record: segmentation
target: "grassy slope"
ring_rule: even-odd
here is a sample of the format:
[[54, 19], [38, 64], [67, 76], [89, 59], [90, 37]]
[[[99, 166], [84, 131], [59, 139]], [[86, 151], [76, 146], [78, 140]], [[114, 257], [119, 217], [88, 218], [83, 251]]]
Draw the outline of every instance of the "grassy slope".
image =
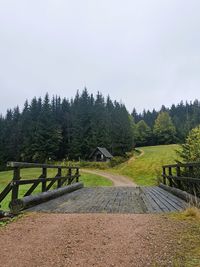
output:
[[153, 185], [157, 183], [157, 177], [161, 175], [162, 169], [162, 165], [173, 163], [174, 163], [177, 156], [175, 150], [177, 150], [179, 146], [177, 145], [162, 145], [160, 146], [152, 146], [140, 148], [144, 153], [144, 155], [134, 158], [130, 159], [129, 161], [122, 164], [110, 170], [110, 171], [123, 175], [125, 175], [131, 178], [135, 182], [139, 185]]
[[[112, 182], [105, 178], [100, 176], [91, 174], [81, 173], [81, 176], [80, 181], [83, 181], [85, 186], [91, 187], [92, 186], [112, 186]], [[42, 170], [35, 168], [31, 168], [29, 169], [23, 169], [21, 172], [21, 177], [24, 179], [30, 178], [28, 179], [40, 177], [41, 171]], [[12, 171], [6, 171], [4, 172], [0, 172], [0, 192], [4, 189], [7, 184], [12, 180]], [[8, 208], [8, 204], [10, 200], [10, 193], [6, 198], [1, 204], [1, 209], [3, 209], [7, 210]], [[29, 189], [31, 185], [22, 185], [24, 186], [20, 186], [20, 197], [22, 197], [25, 192]], [[48, 177], [54, 177], [56, 174], [56, 170], [52, 169], [48, 171]], [[41, 192], [41, 185], [39, 185], [35, 190], [34, 192], [35, 194]], [[56, 188], [56, 183], [55, 186]]]

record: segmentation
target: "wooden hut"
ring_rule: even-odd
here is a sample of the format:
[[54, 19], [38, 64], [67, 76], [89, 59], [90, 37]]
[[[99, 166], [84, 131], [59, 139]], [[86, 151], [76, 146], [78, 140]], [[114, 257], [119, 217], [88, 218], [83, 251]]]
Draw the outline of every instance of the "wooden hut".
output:
[[97, 147], [91, 154], [89, 158], [92, 161], [99, 162], [103, 162], [110, 161], [113, 157], [109, 151], [105, 148]]

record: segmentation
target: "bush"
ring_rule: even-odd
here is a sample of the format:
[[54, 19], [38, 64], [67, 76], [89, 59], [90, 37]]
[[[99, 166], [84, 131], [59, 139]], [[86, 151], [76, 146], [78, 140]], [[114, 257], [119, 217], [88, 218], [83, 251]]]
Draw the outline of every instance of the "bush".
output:
[[200, 162], [200, 126], [198, 126], [190, 131], [185, 143], [186, 144], [181, 145], [181, 150], [177, 152], [183, 161], [184, 162]]
[[115, 156], [117, 157], [113, 157], [109, 163], [110, 167], [114, 167], [125, 162], [125, 160], [126, 162], [128, 158], [127, 157]]

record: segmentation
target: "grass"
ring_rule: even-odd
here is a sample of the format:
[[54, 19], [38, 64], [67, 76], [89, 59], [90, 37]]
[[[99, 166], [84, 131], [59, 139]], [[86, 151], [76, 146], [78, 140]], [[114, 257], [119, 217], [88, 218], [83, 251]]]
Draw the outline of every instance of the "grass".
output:
[[190, 207], [185, 210], [185, 211], [178, 213], [174, 213], [169, 215], [173, 220], [177, 220], [182, 221], [184, 225], [182, 233], [178, 242], [180, 246], [178, 250], [177, 249], [176, 258], [175, 260], [176, 264], [173, 265], [176, 267], [199, 267], [200, 265], [200, 238], [199, 240], [200, 232], [200, 211], [198, 208], [194, 207]]
[[83, 181], [84, 182], [84, 186], [89, 187], [107, 186], [111, 186], [113, 185], [112, 181], [109, 180], [105, 178], [98, 175], [86, 173], [81, 173], [80, 181]]
[[139, 148], [145, 153], [130, 159], [129, 161], [119, 165], [109, 171], [130, 177], [131, 179], [139, 185], [145, 185], [145, 186], [157, 184], [158, 176], [161, 177], [162, 165], [168, 164], [175, 163], [175, 159], [177, 158], [176, 151], [179, 147], [178, 145], [162, 145], [158, 146], [154, 146], [144, 147]]
[[[97, 175], [84, 173], [81, 173], [80, 181], [83, 181], [85, 186], [89, 187], [98, 186], [112, 186], [112, 182], [107, 179]], [[41, 169], [35, 168], [32, 168], [28, 169], [22, 169], [21, 171], [21, 175], [22, 179], [28, 179], [34, 178], [32, 179], [39, 177], [41, 174]], [[7, 184], [12, 180], [13, 171], [3, 171], [5, 172], [0, 172], [0, 192], [4, 189]], [[11, 197], [10, 193], [1, 203], [1, 207], [0, 209], [4, 210], [8, 210], [8, 205], [10, 201]], [[21, 185], [20, 188], [19, 194], [19, 198], [22, 197], [31, 186], [32, 185]], [[49, 169], [48, 172], [48, 177], [50, 178], [55, 176], [56, 174], [56, 169]], [[34, 190], [34, 194], [40, 193], [41, 191], [41, 184]], [[56, 187], [56, 183], [54, 187], [55, 189]], [[65, 174], [64, 172], [63, 170], [63, 174]]]

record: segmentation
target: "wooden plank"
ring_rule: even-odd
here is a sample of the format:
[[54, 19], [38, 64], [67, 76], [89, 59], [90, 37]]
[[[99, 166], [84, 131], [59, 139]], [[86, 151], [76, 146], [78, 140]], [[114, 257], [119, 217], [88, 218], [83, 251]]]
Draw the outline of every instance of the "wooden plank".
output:
[[142, 189], [145, 195], [145, 196], [154, 210], [154, 212], [161, 212], [163, 211], [151, 195], [148, 189], [146, 188], [148, 187], [143, 187]]
[[169, 196], [167, 196], [164, 194], [162, 194], [166, 192], [164, 191], [165, 192], [161, 192], [157, 189], [159, 188], [153, 188], [152, 190], [158, 194], [161, 200], [162, 198], [164, 202], [165, 200], [166, 205], [168, 206], [169, 203], [169, 209], [171, 210], [175, 210], [179, 211], [179, 210], [183, 209], [184, 206], [179, 203], [179, 205], [172, 200], [172, 197], [170, 200]]
[[181, 176], [169, 176], [167, 177], [171, 178], [175, 180], [186, 181], [186, 182], [199, 183], [200, 185], [200, 178], [187, 177]]
[[177, 205], [181, 207], [182, 207], [187, 204], [186, 203], [186, 202], [180, 198], [174, 195], [163, 189], [159, 187], [156, 187], [156, 190], [160, 192], [162, 193], [160, 194], [164, 194], [167, 198], [171, 200]]
[[32, 193], [40, 183], [41, 182], [37, 180], [42, 179], [41, 177], [43, 176], [41, 174], [38, 179], [34, 179], [35, 181], [35, 182], [24, 195], [24, 197], [31, 195]]
[[154, 200], [158, 205], [162, 211], [170, 211], [170, 209], [166, 204], [166, 203], [162, 201], [156, 193], [152, 191], [152, 187], [149, 187], [148, 190], [150, 195], [153, 200], [154, 198]]
[[146, 195], [142, 189], [144, 187], [140, 187], [140, 196], [142, 199], [146, 207], [146, 213], [154, 213], [155, 211], [155, 210], [148, 200], [147, 201], [147, 196]]
[[0, 194], [0, 202], [9, 194], [12, 189], [12, 182], [10, 182], [4, 189]]
[[18, 185], [22, 185], [29, 184], [42, 183], [46, 181], [48, 182], [53, 180], [54, 178], [56, 182], [57, 181], [63, 178], [66, 178], [64, 177], [56, 177], [52, 178], [45, 178], [29, 179], [25, 179], [14, 182]]
[[191, 162], [189, 163], [183, 163], [173, 164], [167, 165], [163, 165], [164, 168], [170, 168], [168, 167], [176, 168], [177, 166], [180, 167], [190, 167], [191, 166], [196, 167], [200, 167], [200, 163], [195, 162]]
[[79, 169], [79, 167], [75, 166], [63, 166], [59, 165], [43, 164], [32, 163], [20, 162], [8, 162], [7, 165], [9, 167], [16, 168], [14, 167], [27, 168], [53, 168], [70, 169], [68, 168], [73, 169]]

